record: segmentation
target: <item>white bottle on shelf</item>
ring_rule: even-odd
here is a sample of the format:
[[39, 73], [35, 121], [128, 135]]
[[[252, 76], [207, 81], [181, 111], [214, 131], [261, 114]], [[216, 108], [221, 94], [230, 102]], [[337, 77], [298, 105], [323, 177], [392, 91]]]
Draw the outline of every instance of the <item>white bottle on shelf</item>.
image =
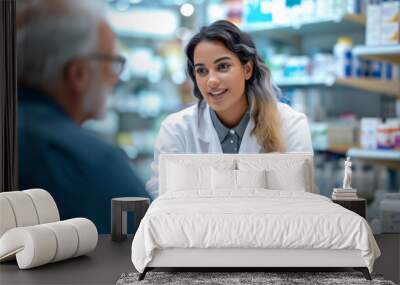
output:
[[340, 37], [334, 47], [334, 54], [336, 62], [336, 76], [338, 77], [342, 77], [347, 78], [352, 76], [352, 39], [348, 37]]

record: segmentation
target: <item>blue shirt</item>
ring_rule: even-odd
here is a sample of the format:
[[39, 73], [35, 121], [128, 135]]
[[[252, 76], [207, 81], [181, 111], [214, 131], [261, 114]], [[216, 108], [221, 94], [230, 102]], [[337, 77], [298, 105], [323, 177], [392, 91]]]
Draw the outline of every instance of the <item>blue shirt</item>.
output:
[[54, 198], [59, 210], [61, 219], [80, 217], [88, 218], [94, 223], [100, 233], [109, 233], [111, 221], [111, 199], [115, 197], [133, 196], [144, 197], [149, 197], [142, 182], [134, 172], [129, 164], [127, 156], [119, 148], [112, 146], [99, 138], [92, 132], [82, 128], [72, 120], [58, 104], [49, 97], [39, 91], [22, 87], [18, 92], [19, 170], [19, 186], [21, 190], [31, 188], [42, 188], [48, 191]]

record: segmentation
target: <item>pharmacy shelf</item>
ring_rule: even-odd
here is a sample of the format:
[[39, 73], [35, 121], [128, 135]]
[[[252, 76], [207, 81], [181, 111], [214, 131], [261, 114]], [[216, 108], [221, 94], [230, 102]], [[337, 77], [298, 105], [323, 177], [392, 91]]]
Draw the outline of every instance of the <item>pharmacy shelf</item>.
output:
[[390, 81], [366, 78], [336, 78], [335, 84], [367, 91], [372, 92], [380, 93], [381, 94], [388, 95], [400, 98], [400, 82], [395, 80]]
[[366, 16], [362, 14], [347, 14], [342, 17], [342, 20], [365, 26], [366, 22]]
[[358, 46], [353, 49], [353, 54], [355, 55], [364, 57], [375, 60], [380, 60], [400, 64], [400, 44], [396, 44], [398, 45], [378, 46]]
[[325, 86], [330, 87], [335, 85], [358, 89], [376, 93], [398, 97], [400, 98], [400, 81], [391, 81], [381, 80], [366, 78], [337, 78], [330, 76], [326, 76], [328, 77], [315, 79], [307, 77], [279, 80], [276, 81], [277, 85], [282, 88], [291, 87], [304, 87], [321, 86]]
[[346, 155], [348, 151], [351, 147], [346, 145], [340, 146], [342, 145], [339, 145], [335, 146], [331, 146], [327, 148], [313, 147], [315, 152], [325, 152], [337, 154], [342, 155]]
[[331, 76], [327, 76], [323, 78], [314, 78], [305, 76], [303, 77], [286, 79], [280, 80], [276, 80], [276, 84], [280, 87], [282, 88], [287, 87], [297, 87], [326, 86], [330, 86], [334, 85], [336, 80], [335, 77]]
[[395, 161], [400, 162], [400, 151], [394, 150], [372, 150], [357, 148], [352, 148], [348, 150], [347, 155], [351, 157], [352, 158], [356, 158], [374, 160], [384, 160]]
[[288, 36], [299, 36], [316, 33], [320, 34], [327, 33], [334, 33], [338, 31], [354, 32], [357, 31], [364, 31], [365, 27], [365, 16], [354, 14], [345, 14], [347, 15], [336, 17], [311, 19], [306, 21], [282, 25], [267, 23], [258, 23], [243, 25], [242, 24], [241, 29], [249, 33], [267, 35], [272, 37], [285, 35]]
[[356, 159], [361, 159], [365, 164], [381, 165], [390, 169], [400, 170], [400, 151], [392, 150], [368, 150], [356, 148], [352, 148], [347, 152], [347, 156]]

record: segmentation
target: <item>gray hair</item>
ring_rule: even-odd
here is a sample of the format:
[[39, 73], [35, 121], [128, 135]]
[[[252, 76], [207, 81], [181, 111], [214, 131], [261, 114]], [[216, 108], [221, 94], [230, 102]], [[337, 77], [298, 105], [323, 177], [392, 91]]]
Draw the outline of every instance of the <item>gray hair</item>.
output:
[[45, 1], [37, 0], [31, 3], [29, 7], [24, 7], [28, 20], [18, 28], [17, 35], [17, 58], [18, 78], [33, 86], [41, 87], [46, 86], [51, 89], [58, 84], [61, 77], [63, 68], [72, 60], [75, 58], [95, 51], [97, 47], [98, 25], [104, 18], [104, 7], [101, 1], [97, 0], [53, 0], [46, 5]]

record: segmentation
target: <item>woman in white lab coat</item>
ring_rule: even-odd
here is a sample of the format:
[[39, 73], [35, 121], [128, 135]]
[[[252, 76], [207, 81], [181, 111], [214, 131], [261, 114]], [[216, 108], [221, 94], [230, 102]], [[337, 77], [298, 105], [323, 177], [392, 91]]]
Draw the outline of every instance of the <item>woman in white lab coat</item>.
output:
[[276, 101], [277, 89], [272, 83], [270, 71], [257, 52], [255, 45], [249, 36], [234, 25], [226, 21], [218, 21], [204, 28], [191, 39], [186, 48], [187, 64], [187, 69], [194, 85], [194, 95], [199, 99], [198, 103], [179, 112], [171, 114], [163, 121], [155, 144], [154, 155], [154, 160], [152, 164], [153, 176], [146, 185], [149, 192], [155, 197], [158, 191], [158, 156], [163, 153], [249, 153], [272, 152], [313, 152], [308, 124], [305, 115], [295, 111], [287, 105]]

